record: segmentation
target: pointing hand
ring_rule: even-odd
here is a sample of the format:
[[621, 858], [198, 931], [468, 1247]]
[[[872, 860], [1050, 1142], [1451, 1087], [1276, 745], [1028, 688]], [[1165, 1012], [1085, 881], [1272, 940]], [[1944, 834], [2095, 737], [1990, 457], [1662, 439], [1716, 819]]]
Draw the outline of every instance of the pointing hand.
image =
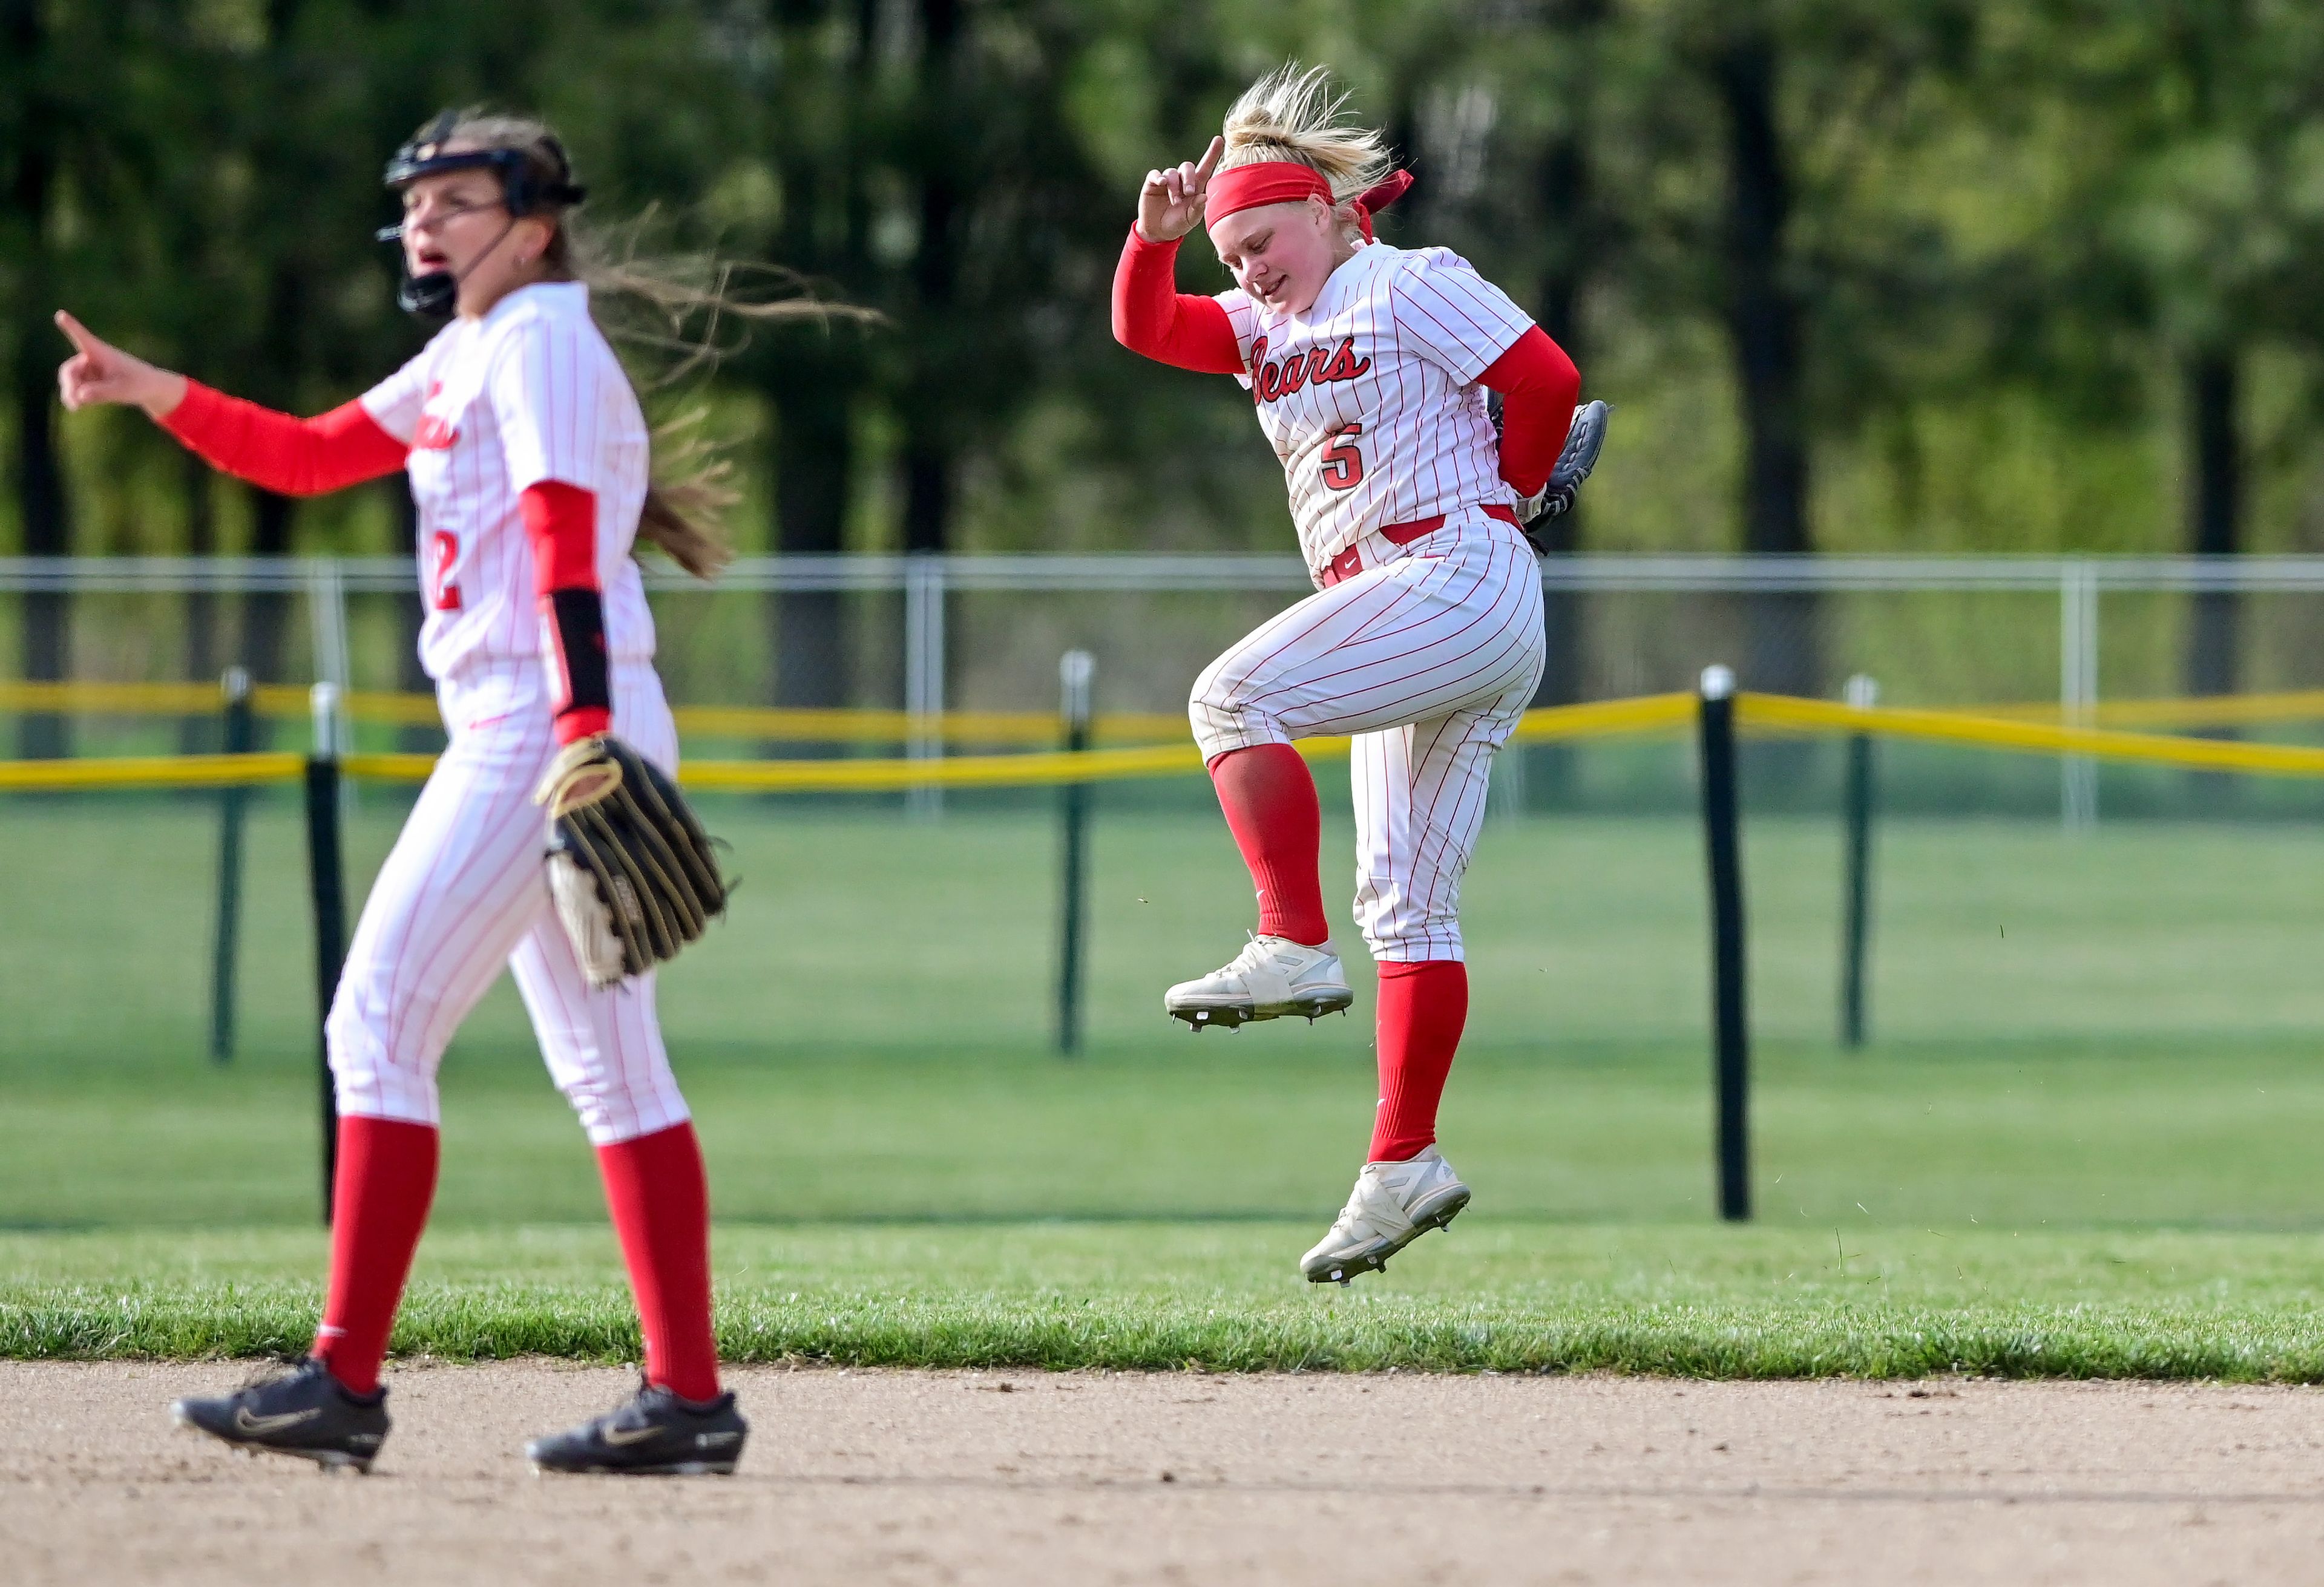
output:
[[72, 343], [77, 352], [60, 365], [58, 375], [60, 396], [66, 408], [73, 411], [90, 405], [115, 403], [141, 406], [158, 419], [174, 409], [184, 395], [185, 379], [128, 353], [96, 336], [70, 314], [60, 310], [53, 316], [59, 328]]
[[1139, 195], [1137, 229], [1147, 241], [1156, 243], [1173, 241], [1184, 236], [1202, 222], [1207, 185], [1224, 151], [1223, 137], [1213, 137], [1200, 161], [1148, 172]]

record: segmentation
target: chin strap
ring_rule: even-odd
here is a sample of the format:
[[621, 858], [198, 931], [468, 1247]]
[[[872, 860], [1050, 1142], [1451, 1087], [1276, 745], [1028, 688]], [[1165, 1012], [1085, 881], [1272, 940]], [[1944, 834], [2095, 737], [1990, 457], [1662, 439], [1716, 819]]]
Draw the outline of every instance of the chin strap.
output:
[[[449, 318], [456, 307], [458, 289], [471, 273], [507, 239], [520, 217], [512, 214], [502, 232], [463, 271], [439, 270], [415, 276], [403, 265], [397, 294], [399, 309], [424, 319], [439, 320]], [[375, 234], [377, 241], [401, 243], [404, 228], [400, 225], [381, 228]]]

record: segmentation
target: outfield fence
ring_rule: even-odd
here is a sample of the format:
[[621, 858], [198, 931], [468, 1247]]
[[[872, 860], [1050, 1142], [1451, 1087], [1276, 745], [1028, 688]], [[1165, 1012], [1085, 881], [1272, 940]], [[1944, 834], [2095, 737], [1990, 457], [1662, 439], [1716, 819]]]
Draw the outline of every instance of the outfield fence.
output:
[[[2324, 720], [2324, 557], [1580, 556], [1552, 558], [1542, 569], [1552, 638], [1542, 706], [1686, 691], [1703, 665], [1731, 663], [1747, 689], [1824, 699], [1858, 673], [1879, 677], [1892, 702], [2094, 727], [2183, 728], [2233, 734]], [[695, 750], [833, 757], [888, 748], [914, 761], [1055, 742], [1055, 657], [1084, 649], [1095, 662], [1094, 738], [1103, 746], [1183, 740], [1184, 691], [1208, 658], [1309, 587], [1304, 568], [1288, 556], [1114, 555], [745, 557], [712, 587], [656, 566], [646, 580], [660, 631], [659, 664]], [[411, 654], [420, 613], [410, 564], [395, 558], [0, 560], [0, 655], [17, 654], [19, 680], [0, 680], [0, 712], [15, 716], [26, 757], [211, 748], [215, 678], [232, 662], [252, 674], [262, 738], [303, 713], [306, 682], [332, 683], [344, 700], [338, 750], [425, 748], [437, 725]], [[1623, 808], [1637, 790], [1591, 785], [1551, 740], [1496, 767], [1500, 809]], [[2098, 759], [2061, 754], [2047, 787], [2012, 784], [2017, 806], [2043, 801], [2076, 830], [2099, 816]], [[2202, 784], [2107, 787], [2107, 806], [2127, 813], [2200, 807]], [[914, 784], [914, 808], [933, 812], [944, 784]], [[1779, 775], [1760, 779], [1764, 797], [1780, 797]], [[1673, 806], [1692, 795], [1674, 784], [1660, 795]], [[2199, 709], [2183, 696], [2233, 697]]]
[[[1475, 1035], [1502, 1041], [1632, 1041], [1713, 1054], [1718, 1206], [1750, 1215], [1753, 1044], [1958, 1051], [2230, 1041], [2303, 1041], [2324, 1026], [2305, 945], [2324, 924], [2303, 881], [2324, 825], [2324, 558], [1580, 557], [1545, 565], [1551, 663], [1541, 697], [1496, 764], [1486, 867], [1521, 852], [1534, 870], [1478, 885], [1480, 944], [1526, 936], [1541, 964], [1480, 968]], [[1287, 556], [746, 558], [711, 588], [661, 569], [647, 574], [691, 789], [750, 849], [748, 898], [831, 871], [819, 896], [875, 894], [854, 922], [899, 935], [894, 959], [942, 991], [833, 998], [833, 1016], [772, 993], [763, 968], [714, 942], [684, 967], [690, 1040], [807, 1026], [825, 1040], [957, 1041], [960, 1029], [999, 1030], [1072, 1054], [1154, 1023], [1150, 984], [1211, 964], [1217, 922], [1187, 897], [1235, 904], [1231, 851], [1217, 834], [1182, 702], [1209, 657], [1309, 588]], [[0, 1046], [50, 1059], [180, 1028], [152, 1011], [207, 1000], [209, 1053], [316, 1051], [352, 903], [443, 737], [412, 651], [420, 612], [404, 559], [0, 560], [0, 721], [13, 721], [20, 758], [0, 763], [17, 847], [143, 844], [93, 887], [86, 864], [32, 854], [60, 895], [25, 894], [21, 940], [0, 971], [14, 1021]], [[147, 885], [179, 925], [214, 906], [203, 970], [141, 912]], [[1040, 992], [990, 990], [1030, 947], [1055, 998]], [[1060, 654], [1082, 654], [1079, 707], [1057, 708]], [[804, 930], [783, 938], [792, 964], [821, 949]], [[1721, 662], [1739, 689], [1704, 689], [1702, 670]], [[1344, 740], [1302, 745], [1319, 764], [1346, 755]], [[904, 855], [875, 878], [840, 874]]]
[[[1864, 1041], [1873, 818], [1871, 747], [1879, 741], [2290, 780], [2324, 778], [2324, 747], [2221, 740], [2061, 720], [2032, 706], [1997, 713], [1883, 707], [1861, 683], [1840, 702], [1735, 690], [1732, 673], [1714, 666], [1696, 689], [1530, 711], [1517, 732], [1520, 744], [1692, 738], [1708, 882], [1711, 1014], [1720, 1209], [1729, 1218], [1749, 1217], [1750, 939], [1745, 905], [1742, 823], [1747, 805], [1738, 746], [1836, 738], [1848, 745], [1859, 772], [1849, 780], [1841, 894], [1849, 903], [1841, 948], [1840, 1029], [1843, 1046]], [[338, 977], [347, 920], [341, 832], [343, 781], [408, 783], [425, 778], [434, 761], [428, 753], [339, 753], [341, 700], [327, 683], [309, 692], [312, 748], [306, 754], [281, 751], [0, 762], [0, 791], [25, 795], [168, 790], [218, 792], [222, 819], [212, 1023], [217, 1056], [231, 1051], [243, 793], [277, 784], [302, 786], [313, 936], [316, 1040], [328, 1187], [331, 1096], [318, 1032]], [[705, 794], [906, 794], [924, 789], [1063, 789], [1057, 926], [1057, 1045], [1069, 1054], [1078, 1047], [1087, 918], [1082, 874], [1093, 786], [1194, 775], [1200, 753], [1185, 743], [1095, 747], [1086, 707], [1091, 663], [1067, 664], [1069, 713], [1039, 723], [1074, 747], [1003, 754], [785, 760], [688, 758], [680, 775], [687, 788]], [[2313, 696], [2118, 702], [2116, 721], [2204, 729], [2289, 720], [2317, 706]], [[173, 689], [44, 685], [33, 699], [62, 708], [180, 710], [189, 702]], [[834, 722], [861, 747], [895, 722]], [[1309, 739], [1299, 748], [1314, 760], [1345, 755], [1346, 739]], [[280, 712], [285, 695], [252, 690], [243, 703]], [[385, 720], [406, 705], [392, 697], [364, 704]], [[964, 732], [992, 732], [994, 724], [979, 720]], [[1035, 720], [1014, 724], [1030, 740]]]

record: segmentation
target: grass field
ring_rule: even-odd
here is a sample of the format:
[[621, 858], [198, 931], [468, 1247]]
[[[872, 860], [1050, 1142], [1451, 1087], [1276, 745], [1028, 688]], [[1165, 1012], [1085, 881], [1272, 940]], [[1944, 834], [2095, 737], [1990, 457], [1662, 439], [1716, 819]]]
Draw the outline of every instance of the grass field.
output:
[[[1114, 811], [1098, 830], [1089, 1050], [1069, 1062], [1047, 1050], [1056, 831], [1039, 809], [960, 809], [936, 824], [859, 807], [715, 804], [746, 882], [732, 920], [667, 977], [664, 1014], [712, 1164], [725, 1344], [736, 1356], [927, 1363], [1623, 1368], [1738, 1374], [1966, 1371], [2324, 1379], [2322, 978], [2315, 973], [2324, 835], [2300, 827], [2125, 824], [2073, 842], [2038, 822], [1895, 821], [1882, 835], [1872, 1048], [1845, 1055], [1831, 1045], [1839, 842], [1823, 821], [1758, 821], [1749, 830], [1759, 1223], [1736, 1229], [1711, 1221], [1700, 840], [1679, 819], [1523, 820], [1490, 828], [1468, 894], [1475, 1010], [1443, 1135], [1479, 1201], [1460, 1224], [1346, 1292], [1312, 1289], [1291, 1269], [1344, 1196], [1373, 1099], [1366, 1016], [1193, 1038], [1158, 1014], [1159, 987], [1228, 956], [1247, 922], [1248, 888], [1214, 814]], [[236, 1353], [302, 1344], [318, 1297], [311, 966], [298, 827], [286, 806], [254, 820], [240, 1051], [222, 1069], [202, 1056], [215, 818], [198, 802], [87, 800], [8, 805], [0, 849], [20, 901], [0, 925], [0, 1354]], [[445, 1182], [398, 1348], [456, 1356], [538, 1351], [616, 1359], [636, 1348], [586, 1151], [503, 986], [447, 1060]], [[367, 792], [348, 835], [358, 885], [393, 834], [393, 803]]]

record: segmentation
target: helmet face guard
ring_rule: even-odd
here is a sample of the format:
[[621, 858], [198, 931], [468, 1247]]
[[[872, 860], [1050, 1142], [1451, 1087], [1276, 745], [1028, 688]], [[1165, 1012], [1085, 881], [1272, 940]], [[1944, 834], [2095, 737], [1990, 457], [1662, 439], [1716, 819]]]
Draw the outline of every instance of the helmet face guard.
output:
[[[570, 166], [561, 145], [552, 137], [546, 141], [561, 174], [544, 184], [531, 168], [524, 150], [503, 148], [445, 151], [443, 145], [458, 124], [458, 112], [447, 109], [438, 114], [419, 134], [398, 149], [386, 164], [383, 180], [389, 190], [401, 191], [422, 177], [460, 170], [490, 170], [499, 176], [503, 205], [512, 223], [547, 205], [567, 206], [582, 203], [586, 189], [570, 179]], [[402, 311], [430, 319], [448, 318], [455, 306], [461, 277], [443, 269], [413, 277], [406, 265], [401, 276], [396, 300]], [[382, 242], [400, 241], [403, 228], [399, 225], [380, 229], [375, 237]]]

